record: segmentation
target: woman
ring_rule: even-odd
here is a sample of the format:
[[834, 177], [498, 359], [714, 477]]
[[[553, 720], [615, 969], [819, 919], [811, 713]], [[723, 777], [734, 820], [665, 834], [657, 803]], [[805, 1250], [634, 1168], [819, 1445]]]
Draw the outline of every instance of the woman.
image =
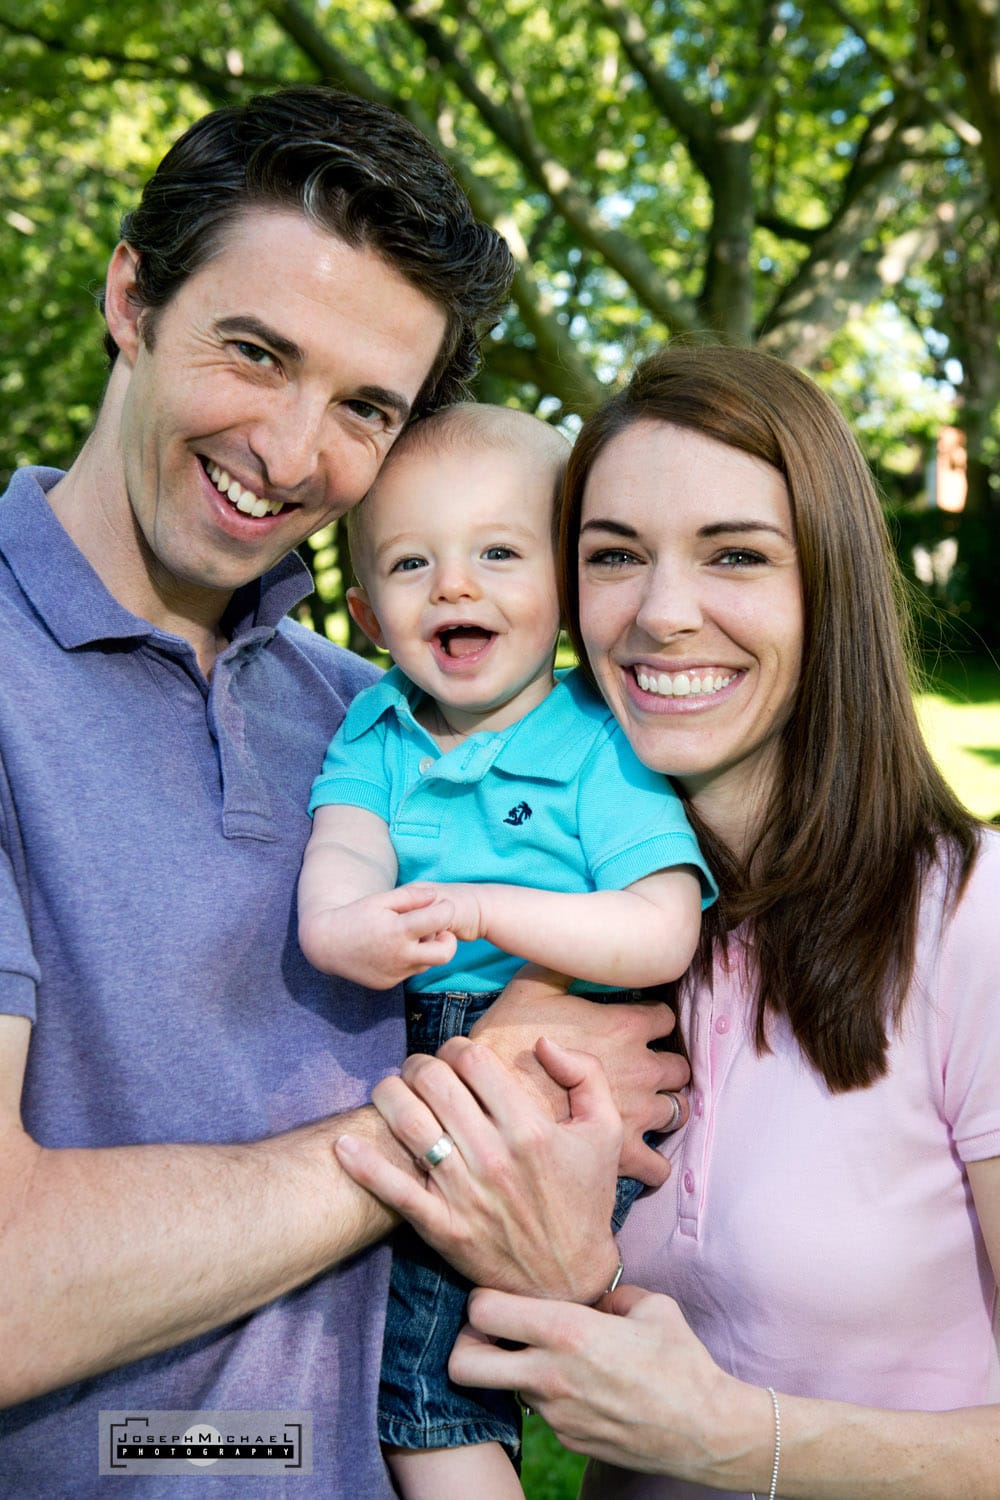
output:
[[[809, 1497], [1000, 1496], [1000, 1365], [993, 1328], [1000, 1249], [1000, 843], [958, 805], [933, 766], [914, 719], [898, 612], [899, 584], [874, 488], [852, 437], [831, 403], [800, 373], [753, 350], [675, 349], [655, 357], [582, 429], [567, 476], [562, 524], [566, 603], [577, 646], [641, 759], [676, 778], [723, 891], [717, 918], [678, 1002], [692, 1069], [689, 1123], [669, 1141], [671, 1180], [635, 1207], [621, 1237], [628, 1282], [593, 1309], [478, 1292], [450, 1368], [460, 1382], [518, 1388], [568, 1446], [595, 1455], [583, 1488], [586, 1497], [687, 1497], [716, 1491]], [[456, 1207], [469, 1185], [460, 1169], [434, 1188]], [[434, 1125], [453, 1124], [435, 1093]], [[486, 1341], [500, 1337], [526, 1346], [512, 1351]]]

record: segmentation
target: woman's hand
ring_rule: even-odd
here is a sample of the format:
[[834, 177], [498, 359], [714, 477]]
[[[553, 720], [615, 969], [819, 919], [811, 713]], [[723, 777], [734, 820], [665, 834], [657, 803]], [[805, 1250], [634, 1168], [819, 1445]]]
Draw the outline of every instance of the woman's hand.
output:
[[474, 1040], [483, 1042], [522, 1077], [522, 1082], [554, 1119], [566, 1115], [565, 1093], [549, 1076], [536, 1055], [535, 1045], [542, 1034], [572, 1050], [589, 1053], [600, 1060], [624, 1129], [624, 1143], [618, 1172], [656, 1188], [669, 1177], [670, 1162], [643, 1142], [644, 1132], [677, 1128], [687, 1120], [687, 1099], [680, 1093], [690, 1081], [690, 1065], [677, 1053], [652, 1050], [650, 1044], [672, 1033], [676, 1020], [668, 1006], [658, 1001], [606, 1004], [567, 993], [568, 978], [530, 965], [522, 968], [470, 1033]]
[[[372, 1143], [344, 1136], [335, 1143], [337, 1158], [353, 1180], [400, 1213], [445, 1258], [474, 1282], [538, 1296], [593, 1301], [611, 1281], [618, 1257], [610, 1227], [622, 1127], [599, 1063], [593, 1058], [540, 1039], [537, 1053], [545, 1068], [568, 1095], [570, 1114], [556, 1123], [488, 1048], [459, 1037], [446, 1043], [436, 1058], [417, 1054], [406, 1059], [401, 1077], [384, 1079], [373, 1092], [373, 1102], [397, 1138], [427, 1170], [421, 1179], [388, 1160]], [[420, 1158], [445, 1133], [454, 1148], [431, 1169]]]
[[[601, 1302], [601, 1310], [478, 1289], [469, 1298], [469, 1325], [460, 1333], [449, 1362], [449, 1374], [457, 1383], [516, 1390], [527, 1404], [539, 1411], [564, 1446], [626, 1469], [665, 1474], [722, 1488], [747, 1486], [747, 1474], [757, 1473], [756, 1485], [766, 1493], [770, 1478], [772, 1427], [770, 1398], [765, 1391], [743, 1385], [721, 1371], [686, 1324], [674, 1300], [624, 1284]], [[515, 1341], [521, 1348], [505, 1349], [491, 1341], [499, 1338]]]

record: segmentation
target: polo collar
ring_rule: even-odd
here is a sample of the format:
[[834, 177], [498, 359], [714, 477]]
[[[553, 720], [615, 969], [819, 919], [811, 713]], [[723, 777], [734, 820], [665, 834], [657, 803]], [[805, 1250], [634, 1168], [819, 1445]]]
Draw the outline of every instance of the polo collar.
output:
[[[455, 779], [465, 779], [470, 773], [479, 774], [490, 767], [520, 778], [563, 784], [576, 778], [593, 745], [593, 736], [578, 732], [574, 721], [572, 731], [567, 716], [581, 714], [596, 727], [611, 720], [611, 713], [578, 669], [556, 672], [557, 684], [541, 703], [520, 721], [500, 731], [475, 733], [441, 756], [440, 774], [447, 776], [449, 767], [455, 768]], [[396, 666], [355, 701], [343, 733], [350, 740], [362, 737], [384, 716], [393, 716], [405, 727], [425, 734], [413, 713], [425, 694]]]
[[[64, 475], [61, 470], [33, 466], [16, 471], [0, 504], [0, 550], [26, 597], [64, 650], [108, 640], [174, 639], [124, 608], [110, 593], [57, 518], [47, 500], [47, 494]], [[261, 579], [236, 592], [226, 613], [234, 642], [270, 638], [284, 615], [312, 590], [309, 571], [298, 556], [292, 553]]]

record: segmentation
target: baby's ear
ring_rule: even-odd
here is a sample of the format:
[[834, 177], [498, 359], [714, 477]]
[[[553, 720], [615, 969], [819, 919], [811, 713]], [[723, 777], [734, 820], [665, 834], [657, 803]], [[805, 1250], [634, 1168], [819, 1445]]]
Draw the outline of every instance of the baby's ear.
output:
[[377, 617], [370, 603], [365, 589], [361, 586], [352, 586], [347, 591], [346, 599], [351, 618], [367, 637], [379, 648], [386, 649], [386, 643]]

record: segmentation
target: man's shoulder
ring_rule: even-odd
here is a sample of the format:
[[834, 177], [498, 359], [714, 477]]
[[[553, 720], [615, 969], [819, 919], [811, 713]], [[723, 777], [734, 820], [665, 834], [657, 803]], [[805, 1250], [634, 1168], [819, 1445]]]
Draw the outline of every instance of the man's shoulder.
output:
[[289, 617], [284, 617], [278, 628], [278, 632], [287, 647], [310, 664], [345, 701], [352, 699], [365, 689], [378, 682], [384, 674], [378, 666]]

